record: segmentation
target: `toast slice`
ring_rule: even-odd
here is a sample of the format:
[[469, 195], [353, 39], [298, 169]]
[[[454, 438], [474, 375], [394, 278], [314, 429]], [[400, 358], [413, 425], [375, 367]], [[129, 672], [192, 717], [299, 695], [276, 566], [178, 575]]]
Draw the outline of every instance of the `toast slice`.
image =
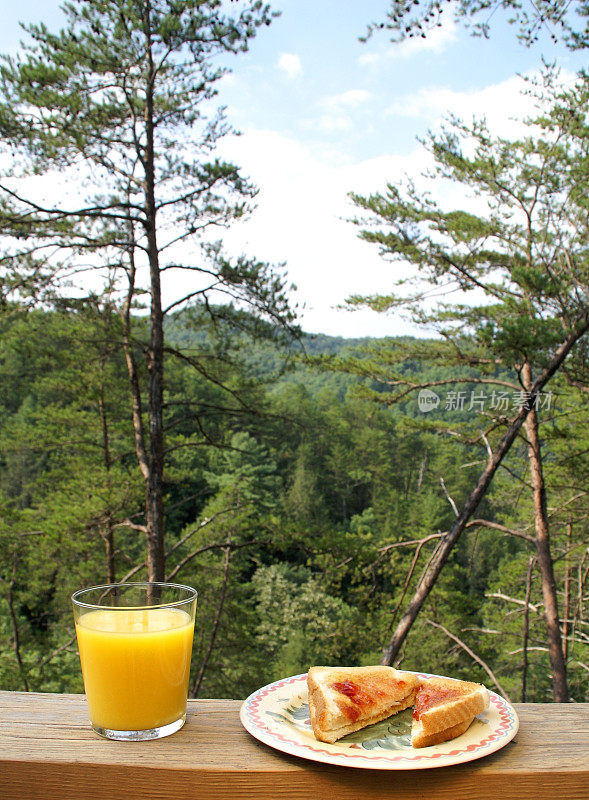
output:
[[385, 719], [392, 715], [413, 705], [420, 680], [417, 676], [385, 666], [353, 667], [318, 667], [310, 667], [307, 677], [310, 719], [315, 737], [320, 741], [332, 743], [348, 734]]
[[489, 694], [484, 685], [447, 678], [431, 678], [423, 681], [417, 693], [413, 715], [411, 742], [413, 747], [418, 748], [434, 745], [453, 739], [465, 732], [476, 716], [489, 707]]

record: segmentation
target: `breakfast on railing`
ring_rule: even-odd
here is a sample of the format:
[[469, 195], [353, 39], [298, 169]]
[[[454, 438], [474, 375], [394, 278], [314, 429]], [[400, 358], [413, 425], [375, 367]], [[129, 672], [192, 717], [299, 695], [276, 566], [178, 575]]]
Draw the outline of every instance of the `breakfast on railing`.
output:
[[458, 737], [468, 729], [475, 717], [489, 707], [489, 693], [483, 685], [449, 678], [421, 678], [414, 673], [404, 672], [385, 666], [349, 667], [326, 667], [316, 666], [310, 668], [307, 677], [309, 696], [309, 715], [316, 740], [332, 743], [351, 733], [383, 720], [409, 707], [413, 707], [411, 742], [414, 749], [438, 744]]

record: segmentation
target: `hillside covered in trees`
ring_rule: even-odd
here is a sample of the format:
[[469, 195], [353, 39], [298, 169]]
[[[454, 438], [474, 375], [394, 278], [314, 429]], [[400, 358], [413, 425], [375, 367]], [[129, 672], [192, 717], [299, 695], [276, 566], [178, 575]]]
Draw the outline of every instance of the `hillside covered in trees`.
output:
[[[332, 358], [369, 359], [368, 350], [402, 344], [404, 340], [356, 342], [304, 335], [289, 345], [253, 338], [221, 314], [205, 325], [206, 310], [196, 306], [170, 320], [169, 347], [182, 345], [183, 359], [170, 362], [165, 402], [166, 466], [164, 476], [167, 579], [198, 587], [199, 604], [191, 683], [192, 695], [241, 697], [274, 678], [305, 671], [311, 663], [378, 663], [403, 605], [479, 471], [486, 455], [476, 434], [496, 403], [518, 402], [498, 386], [482, 395], [479, 384], [464, 382], [459, 391], [438, 388], [439, 406], [430, 412], [414, 398], [400, 405], [374, 401], [375, 382], [333, 368]], [[46, 312], [14, 309], [3, 317], [0, 340], [1, 572], [0, 684], [3, 689], [82, 691], [69, 597], [81, 585], [146, 578], [142, 479], [135, 455], [124, 355], [117, 345], [121, 319], [97, 307]], [[545, 642], [541, 590], [531, 538], [533, 524], [526, 445], [523, 437], [514, 447], [478, 513], [481, 521], [467, 528], [396, 661], [406, 667], [479, 679], [491, 684], [490, 673], [510, 698], [543, 701], [551, 698], [551, 678]], [[586, 649], [586, 479], [587, 475], [586, 410], [578, 391], [560, 382], [543, 395], [539, 410], [546, 433], [543, 444], [557, 591], [562, 608], [571, 696], [581, 700], [587, 691]], [[436, 364], [436, 341], [419, 339], [423, 358], [400, 365], [412, 381], [429, 382], [444, 379], [444, 368]], [[139, 349], [146, 335], [144, 320], [136, 319], [132, 338]]]

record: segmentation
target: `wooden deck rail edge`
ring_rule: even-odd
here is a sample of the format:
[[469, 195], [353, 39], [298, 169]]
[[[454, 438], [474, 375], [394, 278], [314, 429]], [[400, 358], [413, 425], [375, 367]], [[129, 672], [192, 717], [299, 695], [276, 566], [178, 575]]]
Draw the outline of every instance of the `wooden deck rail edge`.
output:
[[515, 704], [521, 727], [515, 739], [500, 751], [467, 764], [423, 770], [369, 770], [322, 765], [280, 753], [250, 737], [239, 721], [240, 700], [190, 700], [186, 727], [164, 740], [141, 743], [114, 743], [98, 737], [89, 728], [84, 696], [0, 692], [0, 799], [5, 800], [97, 800], [101, 798], [148, 800], [242, 800], [255, 798], [267, 800], [360, 800], [433, 798], [443, 800], [586, 800], [589, 795], [589, 704]]

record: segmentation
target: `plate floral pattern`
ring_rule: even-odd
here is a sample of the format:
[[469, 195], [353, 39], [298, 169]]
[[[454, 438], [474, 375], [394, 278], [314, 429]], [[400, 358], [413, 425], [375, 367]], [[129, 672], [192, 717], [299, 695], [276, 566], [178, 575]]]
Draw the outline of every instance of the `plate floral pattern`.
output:
[[[412, 710], [408, 709], [381, 722], [349, 735], [333, 744], [319, 742], [314, 737], [309, 718], [306, 673], [277, 681], [259, 689], [244, 701], [240, 713], [240, 719], [246, 730], [258, 740], [282, 752], [319, 762], [361, 768], [405, 770], [423, 769], [458, 764], [480, 758], [500, 749], [513, 739], [520, 723], [512, 706], [496, 693], [490, 692], [490, 708], [477, 718], [463, 735], [453, 740], [431, 747], [416, 749], [411, 747], [410, 738]], [[416, 673], [421, 677], [434, 677], [424, 673]]]

